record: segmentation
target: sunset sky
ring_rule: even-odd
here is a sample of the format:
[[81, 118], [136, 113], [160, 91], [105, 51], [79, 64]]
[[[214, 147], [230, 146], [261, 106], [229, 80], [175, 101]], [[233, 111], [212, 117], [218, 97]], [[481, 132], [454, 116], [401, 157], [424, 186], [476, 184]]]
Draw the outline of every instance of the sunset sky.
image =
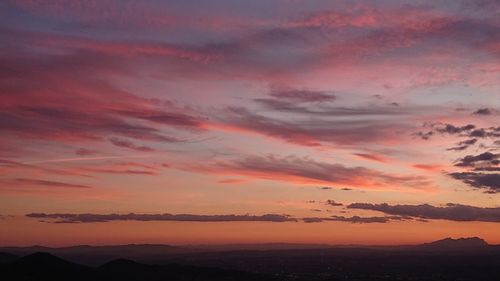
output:
[[491, 243], [500, 243], [500, 2], [484, 0], [392, 1], [218, 0], [210, 1], [46, 0], [6, 0], [0, 2], [0, 245], [51, 245], [147, 243], [185, 244], [290, 242], [295, 243], [364, 244], [414, 244], [447, 237], [479, 236]]

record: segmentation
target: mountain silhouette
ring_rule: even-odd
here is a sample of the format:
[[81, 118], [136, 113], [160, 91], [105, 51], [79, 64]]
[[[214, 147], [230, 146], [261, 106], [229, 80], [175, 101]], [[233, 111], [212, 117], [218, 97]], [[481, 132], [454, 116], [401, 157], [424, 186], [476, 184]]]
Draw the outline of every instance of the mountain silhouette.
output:
[[80, 270], [85, 267], [74, 263], [72, 263], [67, 261], [47, 253], [38, 252], [21, 258], [13, 263], [13, 268], [29, 268], [35, 271], [49, 271], [72, 270]]
[[6, 247], [0, 248], [0, 251], [6, 252], [20, 256], [25, 256], [33, 253], [40, 252], [49, 253], [67, 260], [84, 264], [96, 266], [117, 259], [143, 260], [146, 256], [152, 258], [158, 256], [164, 256], [176, 254], [199, 252], [200, 250], [193, 248], [156, 244], [128, 244], [126, 245], [96, 246], [83, 245], [55, 248], [39, 246], [21, 247]]
[[10, 276], [12, 279], [7, 280], [38, 280], [42, 281], [57, 280], [84, 280], [85, 275], [88, 267], [66, 261], [62, 259], [47, 253], [38, 252], [33, 254], [20, 258], [7, 267], [5, 276]]
[[275, 279], [269, 276], [233, 270], [171, 264], [172, 265], [148, 265], [124, 259], [120, 259], [109, 262], [99, 267], [89, 267], [66, 261], [48, 253], [42, 253], [38, 252], [21, 258], [9, 264], [0, 267], [0, 275], [3, 280], [46, 281], [138, 281], [158, 281], [162, 280], [181, 281], [187, 280], [208, 281], [230, 281], [234, 280], [249, 281], [270, 281]]
[[438, 249], [447, 250], [463, 250], [484, 249], [490, 245], [484, 240], [478, 237], [461, 238], [455, 239], [449, 237], [447, 238], [420, 245], [424, 248], [440, 250]]

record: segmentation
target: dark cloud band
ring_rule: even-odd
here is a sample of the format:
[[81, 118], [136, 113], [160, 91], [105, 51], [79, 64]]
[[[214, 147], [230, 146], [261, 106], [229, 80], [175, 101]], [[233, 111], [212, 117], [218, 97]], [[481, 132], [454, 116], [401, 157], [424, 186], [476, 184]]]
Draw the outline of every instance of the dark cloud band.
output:
[[196, 222], [252, 222], [293, 222], [297, 220], [287, 215], [274, 214], [256, 215], [236, 215], [232, 214], [226, 215], [206, 215], [184, 214], [137, 214], [133, 213], [125, 214], [70, 214], [56, 213], [52, 214], [40, 213], [31, 213], [26, 215], [26, 217], [52, 221], [56, 223], [92, 223], [99, 222], [122, 221], [173, 221]]
[[354, 203], [347, 206], [351, 209], [357, 209], [378, 211], [387, 214], [401, 216], [406, 216], [424, 219], [438, 219], [454, 221], [472, 221], [495, 222], [500, 222], [500, 207], [492, 208], [487, 208], [471, 206], [467, 205], [455, 204], [450, 203], [443, 207], [438, 207], [427, 204], [415, 205], [390, 205], [385, 203], [381, 204], [361, 203]]

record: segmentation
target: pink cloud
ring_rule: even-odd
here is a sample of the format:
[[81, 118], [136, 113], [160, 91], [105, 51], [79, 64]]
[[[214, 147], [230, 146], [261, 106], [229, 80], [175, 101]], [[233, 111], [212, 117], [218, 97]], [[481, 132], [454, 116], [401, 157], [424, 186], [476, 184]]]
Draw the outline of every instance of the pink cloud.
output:
[[355, 155], [361, 158], [370, 160], [380, 162], [385, 163], [389, 161], [385, 156], [371, 153], [355, 153]]
[[361, 167], [347, 167], [343, 165], [320, 162], [311, 159], [292, 156], [286, 157], [281, 157], [269, 155], [264, 157], [258, 156], [247, 157], [242, 159], [237, 159], [229, 161], [218, 161], [204, 165], [186, 165], [185, 169], [198, 172], [209, 173], [219, 175], [239, 175], [252, 178], [281, 181], [296, 184], [336, 184], [347, 185], [354, 188], [369, 189], [408, 190], [431, 190], [434, 188], [428, 179], [424, 176], [408, 175], [399, 175], [389, 174]]

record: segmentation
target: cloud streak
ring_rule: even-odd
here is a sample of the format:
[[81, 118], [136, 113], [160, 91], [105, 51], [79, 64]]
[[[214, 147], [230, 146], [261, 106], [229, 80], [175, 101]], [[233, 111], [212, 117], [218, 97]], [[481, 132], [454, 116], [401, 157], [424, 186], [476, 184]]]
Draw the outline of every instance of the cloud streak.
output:
[[220, 161], [205, 165], [191, 165], [186, 167], [186, 169], [201, 172], [220, 174], [238, 175], [263, 179], [284, 181], [299, 184], [337, 184], [348, 185], [357, 188], [390, 189], [417, 189], [424, 190], [432, 188], [427, 178], [420, 176], [416, 176], [410, 175], [406, 176], [389, 174], [362, 167], [347, 167], [340, 164], [334, 164], [316, 161], [309, 158], [292, 156], [284, 157], [272, 155], [265, 156], [251, 156], [240, 159], [236, 159], [227, 161]]
[[360, 224], [383, 223], [388, 223], [392, 221], [396, 221], [411, 220], [411, 218], [407, 217], [396, 216], [392, 216], [376, 217], [377, 216], [369, 217], [353, 216], [349, 217], [341, 216], [333, 216], [329, 217], [313, 217], [303, 218], [304, 223], [314, 223], [325, 222], [329, 221], [344, 222], [356, 224]]
[[295, 219], [287, 215], [272, 214], [258, 215], [237, 215], [233, 214], [227, 215], [206, 215], [184, 214], [171, 214], [167, 213], [161, 214], [137, 214], [133, 213], [125, 214], [93, 214], [89, 213], [83, 214], [53, 213], [55, 214], [37, 213], [31, 213], [26, 215], [27, 217], [45, 220], [56, 223], [93, 223], [100, 222], [123, 221], [168, 221], [191, 222], [295, 222]]
[[386, 203], [381, 204], [361, 203], [354, 203], [347, 206], [348, 208], [353, 209], [368, 210], [377, 211], [392, 215], [401, 216], [406, 216], [424, 219], [432, 219], [456, 221], [466, 222], [467, 221], [476, 221], [500, 223], [500, 208], [496, 207], [489, 208], [449, 203], [443, 207], [439, 207], [427, 204], [415, 205], [390, 205]]
[[[495, 193], [500, 192], [500, 173], [491, 173], [469, 172], [457, 172], [448, 174], [453, 178], [459, 180], [473, 187], [478, 188], [487, 189], [487, 193]], [[492, 171], [497, 171], [496, 169]]]
[[24, 186], [41, 186], [45, 187], [66, 188], [91, 188], [91, 186], [77, 184], [73, 184], [55, 181], [42, 180], [34, 179], [21, 178], [17, 178], [13, 181], [18, 184]]
[[137, 151], [142, 152], [151, 152], [156, 151], [152, 148], [147, 146], [143, 146], [137, 145], [132, 142], [131, 141], [117, 138], [110, 138], [109, 141], [114, 145], [118, 147], [126, 148]]

